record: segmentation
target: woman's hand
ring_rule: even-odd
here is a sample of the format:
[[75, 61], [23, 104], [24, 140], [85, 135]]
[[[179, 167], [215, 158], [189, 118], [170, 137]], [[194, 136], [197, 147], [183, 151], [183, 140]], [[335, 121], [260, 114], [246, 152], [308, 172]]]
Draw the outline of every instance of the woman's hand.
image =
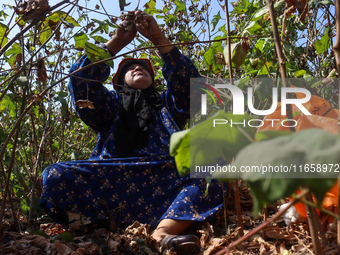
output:
[[136, 35], [137, 31], [137, 30], [134, 24], [132, 24], [131, 30], [128, 31], [123, 28], [121, 23], [120, 26], [120, 28], [116, 29], [116, 32], [114, 36], [107, 42], [105, 44], [109, 51], [110, 51], [115, 54], [116, 54], [133, 40]]
[[[161, 31], [156, 21], [153, 16], [150, 15], [139, 10], [138, 9], [135, 13], [136, 18], [137, 16], [136, 28], [139, 33], [151, 41], [156, 46], [168, 45], [171, 44], [165, 36]], [[170, 51], [173, 47], [174, 46], [165, 46], [161, 47], [158, 47], [158, 50], [162, 53], [166, 53]], [[138, 20], [142, 21], [140, 27]], [[144, 26], [143, 23], [147, 23], [147, 26]]]

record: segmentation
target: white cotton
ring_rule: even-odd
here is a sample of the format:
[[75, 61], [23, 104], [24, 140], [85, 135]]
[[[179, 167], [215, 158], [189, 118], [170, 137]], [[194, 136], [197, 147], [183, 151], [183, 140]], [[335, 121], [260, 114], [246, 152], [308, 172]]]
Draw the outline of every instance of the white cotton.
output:
[[[305, 221], [304, 220], [300, 214], [297, 211], [294, 206], [291, 206], [282, 216], [286, 225], [288, 226], [293, 223], [297, 223]], [[279, 211], [281, 211], [285, 209], [288, 205], [290, 203], [285, 203], [280, 206]]]

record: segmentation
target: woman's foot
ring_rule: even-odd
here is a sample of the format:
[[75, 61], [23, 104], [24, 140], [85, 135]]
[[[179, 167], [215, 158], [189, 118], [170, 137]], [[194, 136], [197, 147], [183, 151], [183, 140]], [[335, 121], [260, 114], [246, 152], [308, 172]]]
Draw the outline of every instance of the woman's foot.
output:
[[163, 219], [159, 224], [156, 229], [152, 234], [152, 237], [158, 242], [160, 246], [160, 250], [163, 251], [167, 249], [177, 252], [177, 255], [196, 255], [200, 253], [200, 243], [198, 237], [194, 235], [178, 235], [193, 225], [194, 221], [166, 219]]
[[200, 242], [198, 237], [194, 235], [168, 235], [162, 239], [160, 243], [162, 252], [168, 249], [174, 252], [178, 255], [198, 255], [200, 252]]

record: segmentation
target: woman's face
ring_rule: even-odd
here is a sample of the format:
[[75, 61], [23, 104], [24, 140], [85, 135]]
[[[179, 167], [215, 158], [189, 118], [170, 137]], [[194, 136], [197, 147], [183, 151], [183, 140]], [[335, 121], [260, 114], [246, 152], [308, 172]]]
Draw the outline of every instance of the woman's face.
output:
[[136, 63], [127, 68], [127, 72], [126, 72], [124, 77], [127, 84], [131, 87], [135, 89], [145, 89], [149, 87], [152, 83], [152, 79], [151, 75], [145, 67]]

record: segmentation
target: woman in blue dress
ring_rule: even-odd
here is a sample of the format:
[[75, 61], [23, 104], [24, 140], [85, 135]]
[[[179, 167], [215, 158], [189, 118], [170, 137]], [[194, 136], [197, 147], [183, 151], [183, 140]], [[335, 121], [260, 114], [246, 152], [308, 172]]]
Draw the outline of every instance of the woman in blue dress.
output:
[[[163, 74], [168, 87], [161, 95], [154, 88], [154, 74], [149, 60], [128, 58], [122, 60], [113, 79], [115, 90], [109, 91], [102, 83], [108, 78], [110, 70], [106, 64], [101, 64], [79, 71], [70, 79], [69, 90], [76, 110], [80, 117], [86, 124], [99, 133], [97, 144], [90, 158], [86, 160], [63, 162], [54, 164], [45, 169], [42, 175], [43, 194], [40, 205], [51, 218], [71, 228], [73, 222], [84, 224], [111, 219], [117, 222], [130, 224], [136, 221], [149, 224], [156, 227], [152, 235], [163, 247], [173, 249], [179, 254], [198, 254], [200, 249], [198, 238], [193, 235], [178, 235], [196, 222], [212, 221], [223, 208], [223, 187], [217, 182], [213, 182], [209, 189], [208, 195], [205, 195], [206, 184], [204, 179], [192, 179], [187, 176], [179, 177], [174, 160], [169, 154], [170, 135], [182, 129], [190, 116], [190, 78], [201, 77], [191, 61], [180, 53], [178, 49], [170, 44], [152, 16], [142, 12], [149, 26], [133, 26], [130, 31], [118, 27], [114, 36], [105, 45], [112, 55], [117, 53], [133, 40], [137, 32], [152, 41], [159, 51], [164, 61]], [[84, 55], [71, 68], [71, 72], [90, 64], [90, 60]], [[77, 106], [76, 101], [87, 99], [93, 103], [94, 109]]]

